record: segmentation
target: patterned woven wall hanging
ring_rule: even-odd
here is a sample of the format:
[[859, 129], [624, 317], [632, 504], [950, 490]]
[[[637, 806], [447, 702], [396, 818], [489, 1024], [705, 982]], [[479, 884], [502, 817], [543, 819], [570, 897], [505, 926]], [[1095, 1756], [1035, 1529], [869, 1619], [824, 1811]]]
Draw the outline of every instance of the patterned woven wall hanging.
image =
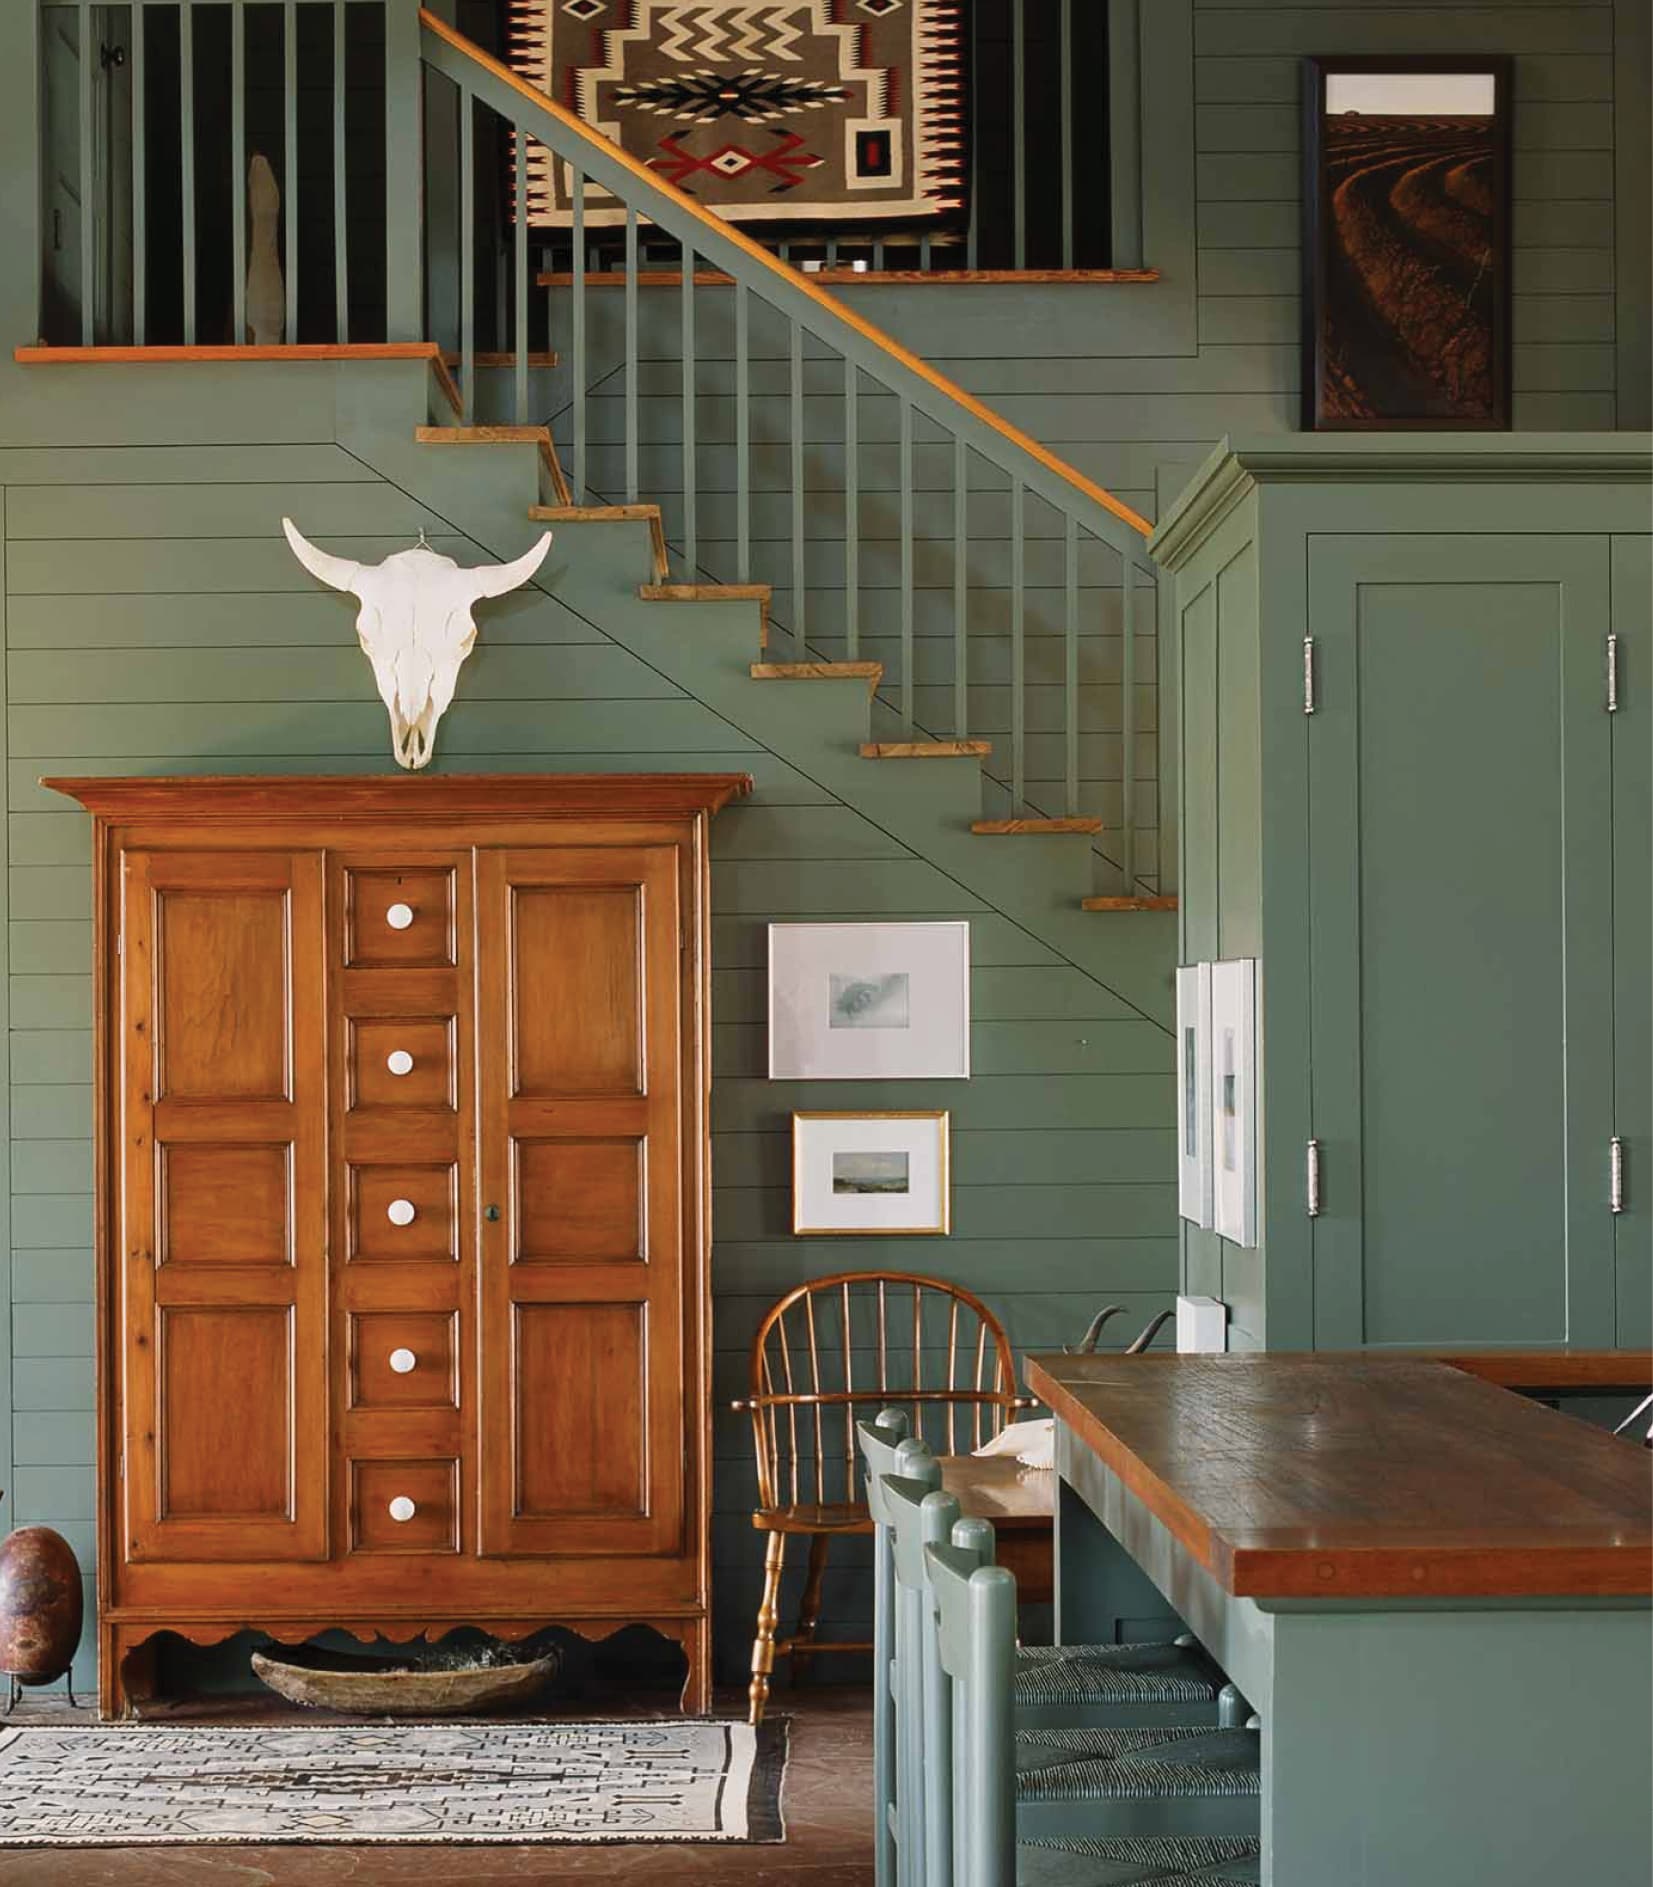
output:
[[[521, 75], [713, 211], [733, 221], [921, 220], [957, 209], [963, 199], [962, 54], [957, 0], [512, 0], [512, 63]], [[570, 167], [536, 144], [530, 153], [529, 220], [536, 227], [570, 227]], [[611, 196], [588, 183], [585, 221], [592, 227], [622, 223], [626, 212]]]

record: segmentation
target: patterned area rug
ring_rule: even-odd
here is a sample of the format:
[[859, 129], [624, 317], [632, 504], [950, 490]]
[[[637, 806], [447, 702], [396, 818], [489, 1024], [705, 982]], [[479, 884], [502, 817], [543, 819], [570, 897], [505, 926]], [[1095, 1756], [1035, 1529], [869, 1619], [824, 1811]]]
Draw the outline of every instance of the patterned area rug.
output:
[[[922, 219], [959, 207], [962, 198], [963, 154], [961, 43], [957, 0], [511, 0], [511, 59], [519, 73], [646, 164], [730, 221]], [[570, 169], [536, 143], [529, 157], [530, 222], [537, 227], [570, 227]], [[595, 227], [624, 222], [624, 210], [588, 181], [586, 222]]]
[[776, 1842], [784, 1838], [779, 1799], [786, 1754], [785, 1725], [665, 1721], [245, 1728], [138, 1726], [8, 1730], [0, 1734], [0, 1847], [228, 1843], [445, 1843]]

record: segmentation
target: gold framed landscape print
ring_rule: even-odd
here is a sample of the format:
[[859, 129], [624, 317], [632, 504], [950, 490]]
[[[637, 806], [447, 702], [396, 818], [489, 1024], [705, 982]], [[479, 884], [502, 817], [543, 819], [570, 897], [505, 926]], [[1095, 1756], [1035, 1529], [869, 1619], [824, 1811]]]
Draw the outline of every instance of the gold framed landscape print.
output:
[[863, 1112], [793, 1113], [793, 1232], [798, 1236], [947, 1235], [950, 1229], [950, 1116], [944, 1109], [907, 1112]]

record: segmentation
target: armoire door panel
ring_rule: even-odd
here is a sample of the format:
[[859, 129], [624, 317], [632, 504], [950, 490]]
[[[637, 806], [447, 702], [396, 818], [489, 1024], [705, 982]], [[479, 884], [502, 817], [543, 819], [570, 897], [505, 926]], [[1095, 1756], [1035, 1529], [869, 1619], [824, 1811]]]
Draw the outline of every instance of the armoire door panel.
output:
[[155, 1331], [159, 1360], [159, 1521], [290, 1524], [294, 1512], [295, 1472], [291, 1393], [294, 1336], [292, 1306], [238, 1304], [210, 1308], [161, 1305]]
[[293, 1262], [291, 1146], [285, 1142], [217, 1143], [179, 1140], [161, 1142], [158, 1147], [156, 1263], [163, 1265], [289, 1265]]
[[550, 1522], [581, 1518], [644, 1520], [648, 1517], [647, 1358], [647, 1308], [637, 1303], [538, 1303], [515, 1305], [513, 1413], [518, 1436], [512, 1506], [518, 1519]]
[[681, 1550], [686, 1496], [681, 1188], [683, 1181], [681, 944], [677, 849], [648, 845], [485, 852], [479, 855], [479, 957], [483, 1186], [483, 1219], [481, 1550], [491, 1554], [663, 1553]]
[[642, 1027], [644, 958], [641, 887], [623, 883], [525, 884], [513, 884], [509, 900], [510, 1014], [513, 1095], [527, 1097], [642, 1093], [646, 1083], [646, 1046]]
[[643, 1207], [647, 1161], [645, 1140], [634, 1136], [605, 1139], [521, 1139], [514, 1141], [513, 1263], [647, 1262], [647, 1222]]
[[1318, 667], [1317, 711], [1308, 723], [1314, 1133], [1323, 1145], [1323, 1206], [1314, 1226], [1317, 1340], [1322, 1344], [1611, 1343], [1611, 1221], [1587, 1185], [1611, 1129], [1611, 743], [1601, 684], [1607, 565], [1600, 543], [1454, 538], [1314, 539], [1310, 553], [1310, 608]]
[[125, 853], [121, 883], [117, 1245], [124, 1294], [118, 1374], [127, 1556], [135, 1560], [299, 1560], [325, 1558], [328, 1548], [327, 1237], [325, 1220], [322, 901], [319, 853], [257, 850]]
[[155, 1041], [159, 1098], [205, 1101], [284, 1101], [292, 1099], [289, 1032], [291, 913], [285, 884], [263, 889], [156, 889], [153, 917], [156, 972]]

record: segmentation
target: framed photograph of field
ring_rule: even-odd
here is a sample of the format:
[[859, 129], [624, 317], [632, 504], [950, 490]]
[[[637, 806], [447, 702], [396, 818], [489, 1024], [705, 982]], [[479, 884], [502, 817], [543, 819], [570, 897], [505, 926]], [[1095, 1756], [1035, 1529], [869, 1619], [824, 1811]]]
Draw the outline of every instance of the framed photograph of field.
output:
[[775, 924], [769, 925], [769, 1078], [803, 1080], [968, 1078], [969, 1072], [969, 924], [965, 921], [907, 923]]
[[938, 1110], [917, 1112], [793, 1113], [793, 1228], [795, 1235], [946, 1235], [950, 1227], [949, 1114]]
[[1317, 430], [1506, 429], [1510, 424], [1510, 61], [1506, 58], [1372, 57], [1311, 57], [1304, 61], [1303, 426]]

